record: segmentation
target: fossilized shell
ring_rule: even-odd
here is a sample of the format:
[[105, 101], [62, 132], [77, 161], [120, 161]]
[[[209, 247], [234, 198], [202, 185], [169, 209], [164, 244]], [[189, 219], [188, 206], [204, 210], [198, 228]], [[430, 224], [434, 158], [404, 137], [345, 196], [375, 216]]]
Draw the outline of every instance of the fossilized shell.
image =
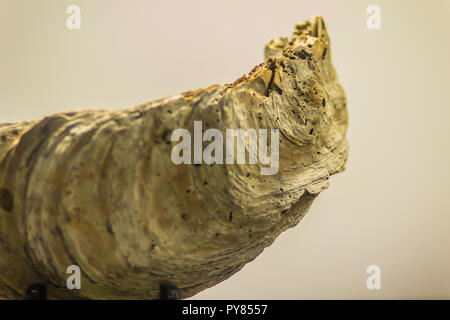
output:
[[[322, 17], [316, 17], [296, 27], [292, 39], [282, 38], [267, 45], [265, 49], [266, 60], [233, 84], [217, 85], [131, 108], [117, 111], [98, 110], [55, 114], [38, 121], [2, 124], [0, 130], [0, 297], [22, 299], [29, 284], [38, 282], [48, 285], [48, 298], [150, 299], [159, 297], [159, 283], [167, 281], [180, 288], [183, 299], [228, 278], [261, 253], [283, 231], [298, 224], [317, 195], [329, 185], [329, 176], [343, 170], [348, 155], [346, 99], [331, 62], [328, 36]], [[223, 132], [228, 128], [279, 128], [279, 172], [273, 175], [260, 175], [260, 165], [175, 165], [170, 158], [172, 147], [177, 143], [171, 141], [171, 132], [177, 128], [192, 129], [194, 120], [201, 120], [205, 128], [218, 128]], [[71, 264], [81, 267], [82, 290], [66, 289], [67, 269]]]

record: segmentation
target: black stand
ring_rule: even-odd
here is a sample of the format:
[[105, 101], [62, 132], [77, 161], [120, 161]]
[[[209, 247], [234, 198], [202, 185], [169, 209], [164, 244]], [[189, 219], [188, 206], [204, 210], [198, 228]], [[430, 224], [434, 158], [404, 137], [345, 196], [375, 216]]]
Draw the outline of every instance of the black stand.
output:
[[160, 286], [160, 300], [180, 300], [181, 298], [181, 294], [178, 288], [170, 283], [166, 282], [167, 283], [161, 283]]
[[[46, 296], [47, 290], [46, 285], [40, 283], [36, 283], [31, 285], [27, 288], [26, 293], [25, 300], [46, 300]], [[181, 295], [179, 289], [175, 286], [167, 282], [160, 284], [160, 300], [181, 300]]]
[[36, 283], [29, 286], [26, 291], [25, 300], [46, 300], [46, 296], [47, 290], [46, 285], [45, 285], [41, 283]]

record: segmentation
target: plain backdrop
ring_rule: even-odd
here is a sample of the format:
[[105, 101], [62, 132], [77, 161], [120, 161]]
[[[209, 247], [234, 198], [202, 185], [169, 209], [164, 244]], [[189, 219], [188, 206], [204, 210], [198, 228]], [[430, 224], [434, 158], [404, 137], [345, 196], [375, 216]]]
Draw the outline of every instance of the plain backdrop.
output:
[[[339, 79], [347, 94], [350, 123], [348, 134], [351, 149], [346, 172], [330, 178], [331, 186], [316, 199], [307, 215], [296, 227], [285, 232], [256, 259], [226, 281], [193, 297], [197, 299], [335, 299], [450, 298], [450, 102], [450, 1], [331, 0], [327, 1], [243, 0], [214, 1], [64, 0], [0, 0], [0, 122], [37, 119], [54, 112], [98, 108], [114, 109], [131, 106], [216, 83], [230, 83], [263, 61], [263, 47], [273, 38], [291, 35], [294, 26], [313, 15], [323, 15], [331, 37], [331, 54]], [[81, 7], [81, 30], [66, 29], [66, 9], [71, 3]], [[369, 30], [366, 25], [368, 5], [378, 5], [381, 10], [381, 30]], [[366, 286], [368, 265], [378, 265], [381, 271], [381, 290], [369, 290]]]

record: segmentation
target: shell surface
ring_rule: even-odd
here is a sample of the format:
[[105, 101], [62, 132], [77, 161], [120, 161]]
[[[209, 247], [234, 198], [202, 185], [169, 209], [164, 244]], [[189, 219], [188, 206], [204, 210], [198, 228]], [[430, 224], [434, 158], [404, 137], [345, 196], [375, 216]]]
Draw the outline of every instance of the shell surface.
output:
[[[160, 283], [167, 281], [178, 287], [183, 298], [189, 297], [228, 278], [254, 259], [285, 230], [298, 224], [317, 195], [328, 186], [330, 175], [344, 170], [348, 154], [346, 99], [331, 62], [329, 40], [322, 17], [316, 17], [296, 27], [292, 39], [283, 38], [268, 44], [265, 49], [266, 60], [247, 75], [228, 85], [216, 85], [131, 108], [117, 111], [98, 110], [55, 114], [38, 121], [0, 125], [0, 297], [10, 299], [23, 298], [28, 285], [38, 282], [48, 284], [48, 298], [130, 299], [158, 299]], [[225, 164], [175, 165], [170, 156], [176, 142], [171, 140], [171, 133], [179, 127], [194, 133], [194, 121], [202, 121], [203, 129], [216, 128], [225, 134], [226, 129], [279, 129], [279, 168], [275, 175], [261, 175], [261, 164]], [[67, 269], [72, 264], [81, 268], [82, 290], [66, 289]]]

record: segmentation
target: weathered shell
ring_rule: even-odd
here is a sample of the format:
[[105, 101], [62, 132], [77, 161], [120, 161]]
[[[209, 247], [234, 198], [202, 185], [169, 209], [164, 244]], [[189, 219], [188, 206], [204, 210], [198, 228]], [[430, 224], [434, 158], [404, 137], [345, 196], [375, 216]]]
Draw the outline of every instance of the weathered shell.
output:
[[[327, 188], [329, 176], [343, 170], [348, 155], [346, 99], [331, 62], [328, 36], [322, 17], [315, 17], [305, 23], [297, 26], [292, 39], [283, 38], [266, 46], [266, 61], [232, 84], [223, 86], [215, 85], [196, 91], [119, 111], [84, 111], [51, 115], [39, 121], [0, 125], [0, 298], [22, 298], [29, 284], [39, 282], [48, 284], [48, 298], [150, 299], [159, 297], [159, 283], [167, 281], [179, 287], [183, 298], [191, 296], [228, 278], [261, 253], [283, 231], [298, 224], [319, 192]], [[260, 175], [260, 165], [239, 165], [175, 165], [171, 160], [171, 151], [176, 142], [171, 142], [171, 132], [179, 127], [192, 131], [194, 120], [201, 120], [205, 128], [217, 128], [224, 132], [228, 128], [275, 128], [280, 130], [279, 151], [279, 172], [273, 175]], [[67, 269], [69, 265], [80, 265], [82, 277], [82, 290], [66, 289]]]

